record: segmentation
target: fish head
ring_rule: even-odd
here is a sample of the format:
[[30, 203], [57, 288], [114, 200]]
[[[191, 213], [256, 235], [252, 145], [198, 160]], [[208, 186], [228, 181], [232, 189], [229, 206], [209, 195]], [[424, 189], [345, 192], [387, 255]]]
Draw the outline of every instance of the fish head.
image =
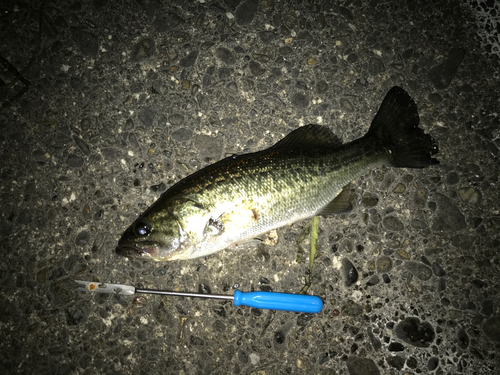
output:
[[179, 222], [173, 214], [167, 211], [161, 211], [157, 212], [148, 210], [131, 225], [123, 234], [116, 249], [116, 254], [124, 256], [134, 258], [148, 259], [158, 261], [165, 261], [188, 258], [192, 250], [188, 237]]

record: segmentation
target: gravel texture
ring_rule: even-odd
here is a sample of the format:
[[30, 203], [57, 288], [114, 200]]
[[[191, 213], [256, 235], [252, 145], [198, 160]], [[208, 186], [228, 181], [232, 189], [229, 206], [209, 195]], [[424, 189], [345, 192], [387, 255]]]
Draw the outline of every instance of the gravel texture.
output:
[[[2, 1], [0, 7], [0, 299], [0, 374], [427, 374], [499, 374], [500, 363], [500, 183], [499, 150], [500, 144], [498, 26], [499, 6], [493, 1], [283, 1], [265, 0], [81, 1]], [[417, 101], [422, 125], [439, 143], [438, 165], [422, 170], [379, 168], [352, 182], [357, 204], [351, 212], [320, 218], [319, 247], [312, 274], [308, 275], [309, 219], [278, 230], [278, 243], [222, 252], [205, 258], [167, 263], [153, 263], [119, 257], [113, 252], [120, 234], [174, 182], [228, 154], [250, 152], [269, 147], [295, 128], [311, 122], [326, 125], [345, 142], [363, 136], [387, 91], [394, 85], [402, 86]], [[129, 284], [150, 288], [221, 294], [257, 290], [298, 293], [310, 277], [309, 292], [324, 299], [324, 311], [314, 315], [236, 307], [229, 302], [175, 297], [106, 295], [73, 291], [75, 279]]]

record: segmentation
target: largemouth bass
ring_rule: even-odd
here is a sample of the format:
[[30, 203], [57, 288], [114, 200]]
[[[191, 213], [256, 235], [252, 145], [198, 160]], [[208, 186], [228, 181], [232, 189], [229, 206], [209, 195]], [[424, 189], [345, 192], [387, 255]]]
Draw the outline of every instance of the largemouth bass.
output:
[[439, 162], [431, 156], [439, 151], [433, 138], [418, 127], [419, 119], [416, 103], [402, 88], [394, 87], [387, 94], [366, 135], [345, 145], [325, 126], [309, 125], [298, 128], [273, 146], [263, 151], [229, 157], [206, 167], [181, 180], [170, 188], [129, 227], [120, 239], [116, 252], [121, 255], [161, 261], [202, 257], [254, 238], [273, 229], [316, 215], [326, 215], [347, 210], [349, 203], [342, 191], [345, 186], [371, 169], [381, 165], [410, 168], [423, 168]]

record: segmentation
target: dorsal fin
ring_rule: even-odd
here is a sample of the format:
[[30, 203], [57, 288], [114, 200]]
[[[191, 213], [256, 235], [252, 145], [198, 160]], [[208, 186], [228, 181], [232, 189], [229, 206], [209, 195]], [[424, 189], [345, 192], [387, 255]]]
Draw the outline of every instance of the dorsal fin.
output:
[[342, 145], [341, 140], [336, 136], [333, 133], [329, 128], [319, 125], [311, 124], [299, 128], [293, 131], [284, 138], [271, 147], [273, 148], [288, 147], [293, 145], [302, 146], [325, 146], [338, 147]]

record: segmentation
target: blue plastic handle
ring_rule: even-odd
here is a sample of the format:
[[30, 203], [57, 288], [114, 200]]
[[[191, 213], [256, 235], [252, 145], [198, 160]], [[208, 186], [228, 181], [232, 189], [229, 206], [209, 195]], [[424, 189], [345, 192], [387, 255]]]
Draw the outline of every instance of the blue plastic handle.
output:
[[316, 296], [295, 294], [268, 292], [259, 291], [255, 292], [242, 292], [237, 289], [234, 293], [234, 298], [233, 302], [234, 306], [244, 305], [261, 309], [279, 310], [309, 313], [317, 313], [321, 311], [323, 306], [322, 300]]

